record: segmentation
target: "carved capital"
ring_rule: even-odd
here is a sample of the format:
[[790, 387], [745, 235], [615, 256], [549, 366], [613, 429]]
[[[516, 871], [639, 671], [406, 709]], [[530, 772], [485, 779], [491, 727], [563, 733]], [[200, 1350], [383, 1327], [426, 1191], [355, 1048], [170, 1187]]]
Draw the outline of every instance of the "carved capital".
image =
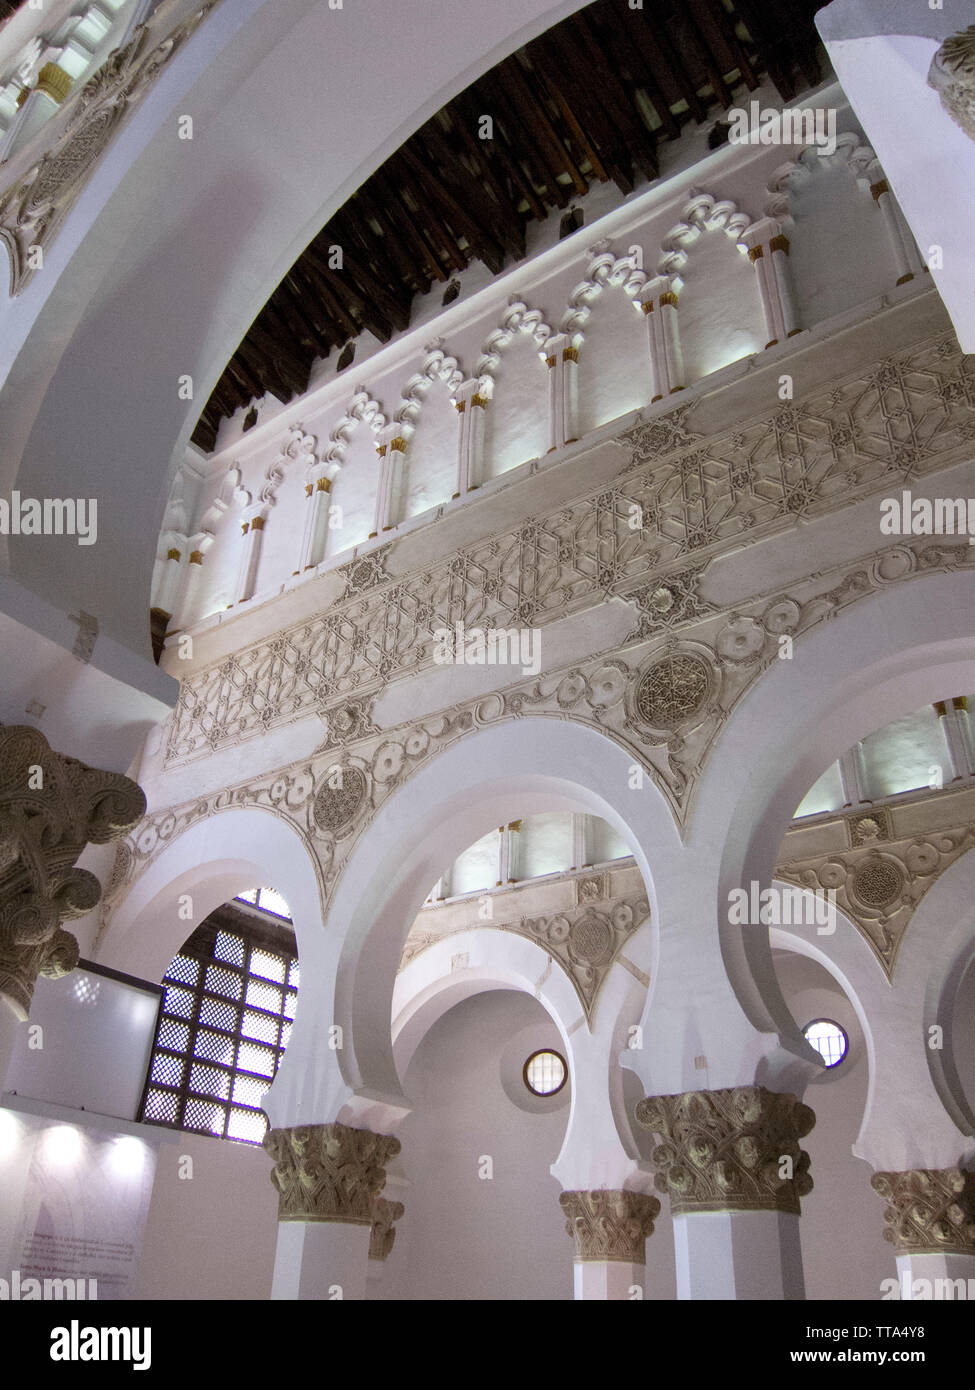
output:
[[387, 1259], [393, 1248], [396, 1233], [394, 1224], [404, 1215], [405, 1207], [401, 1202], [392, 1201], [378, 1196], [373, 1203], [373, 1217], [370, 1236], [369, 1259], [383, 1261]]
[[0, 994], [20, 1017], [27, 1018], [37, 974], [57, 978], [71, 971], [78, 960], [76, 939], [61, 927], [62, 921], [84, 915], [98, 903], [102, 891], [95, 875], [74, 866], [86, 844], [113, 842], [137, 824], [146, 811], [145, 797], [138, 785], [120, 774], [98, 770], [52, 750], [43, 735], [33, 727], [0, 725]]
[[938, 92], [943, 108], [971, 139], [975, 140], [975, 25], [945, 40], [934, 56], [928, 74], [928, 84]]
[[385, 1184], [385, 1166], [401, 1149], [398, 1139], [335, 1123], [269, 1130], [262, 1143], [275, 1162], [270, 1178], [279, 1195], [279, 1221], [334, 1222], [372, 1226], [375, 1218], [375, 1200]]
[[875, 1173], [871, 1180], [872, 1188], [887, 1201], [883, 1238], [894, 1246], [897, 1254], [948, 1253], [975, 1254], [975, 1174], [955, 1167], [941, 1170], [914, 1170]]
[[656, 1197], [638, 1192], [618, 1190], [564, 1191], [558, 1199], [567, 1218], [566, 1232], [574, 1237], [576, 1261], [617, 1261], [645, 1265], [645, 1241], [654, 1231], [654, 1221], [660, 1210], [660, 1202]]
[[670, 1194], [674, 1215], [695, 1211], [764, 1210], [800, 1214], [800, 1198], [812, 1190], [808, 1155], [797, 1142], [814, 1128], [815, 1113], [790, 1094], [775, 1093], [757, 1085], [735, 1088], [648, 1097], [636, 1106], [636, 1122], [662, 1139], [651, 1155], [657, 1170], [655, 1185]]

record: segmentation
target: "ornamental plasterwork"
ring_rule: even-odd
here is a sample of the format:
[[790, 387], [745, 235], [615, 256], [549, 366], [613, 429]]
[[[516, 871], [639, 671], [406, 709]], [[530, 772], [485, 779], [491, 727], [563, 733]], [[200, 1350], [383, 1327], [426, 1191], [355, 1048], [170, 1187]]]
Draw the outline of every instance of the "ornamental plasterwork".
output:
[[[293, 625], [184, 679], [169, 728], [166, 762], [171, 767], [309, 715], [327, 716], [337, 707], [378, 694], [391, 683], [433, 666], [436, 630], [455, 627], [539, 627], [619, 596], [640, 608], [639, 637], [665, 631], [701, 614], [707, 605], [695, 595], [695, 577], [717, 552], [792, 527], [801, 518], [823, 515], [885, 488], [893, 489], [970, 453], [975, 433], [975, 365], [950, 338], [938, 337], [742, 426], [706, 439], [690, 429], [694, 406], [628, 430], [617, 441], [627, 460], [612, 485], [403, 575], [390, 576], [373, 551], [340, 567], [347, 592], [320, 615]], [[759, 635], [742, 632], [746, 649]]]
[[42, 733], [32, 727], [0, 724], [0, 994], [22, 1018], [28, 1014], [37, 974], [57, 979], [73, 970], [78, 960], [78, 944], [74, 936], [60, 926], [63, 921], [84, 915], [98, 904], [102, 889], [94, 874], [75, 865], [87, 843], [104, 844], [116, 840], [138, 823], [145, 810], [145, 798], [139, 786], [121, 774], [97, 769], [52, 750]]
[[[649, 905], [645, 896], [620, 897], [597, 905], [587, 901], [558, 913], [508, 920], [490, 920], [490, 928], [521, 936], [543, 947], [568, 976], [582, 1005], [587, 1023], [591, 1026], [593, 1013], [600, 989], [614, 962], [626, 942], [649, 916]], [[403, 969], [427, 949], [452, 935], [488, 925], [480, 922], [455, 925], [438, 932], [429, 920], [422, 929], [411, 931], [405, 945], [399, 969]]]
[[566, 1231], [574, 1240], [576, 1262], [621, 1262], [645, 1265], [646, 1241], [654, 1232], [654, 1219], [659, 1215], [660, 1201], [653, 1195], [624, 1190], [592, 1190], [588, 1191], [568, 1191], [560, 1194], [559, 1203], [567, 1218]]
[[780, 863], [775, 870], [776, 877], [814, 892], [834, 890], [836, 905], [858, 926], [889, 978], [893, 976], [898, 951], [912, 917], [924, 896], [944, 871], [975, 844], [975, 829], [970, 821], [962, 825], [894, 838], [882, 811], [850, 818], [854, 847], [843, 853], [829, 853]]
[[954, 1253], [975, 1256], [975, 1174], [955, 1167], [941, 1170], [913, 1170], [875, 1173], [870, 1181], [873, 1189], [886, 1200], [884, 1239], [894, 1245], [897, 1254]]
[[635, 1107], [637, 1124], [660, 1137], [650, 1157], [657, 1170], [655, 1184], [658, 1190], [669, 1193], [673, 1215], [705, 1211], [775, 1211], [799, 1215], [801, 1198], [812, 1190], [808, 1155], [798, 1144], [815, 1127], [815, 1113], [789, 1093], [774, 1093], [759, 1085], [646, 1098]]
[[975, 24], [945, 40], [932, 60], [928, 76], [928, 84], [938, 92], [944, 109], [971, 139], [975, 140]]
[[334, 1222], [372, 1227], [376, 1216], [375, 1202], [386, 1182], [386, 1166], [401, 1150], [399, 1139], [335, 1123], [269, 1130], [261, 1143], [274, 1162], [270, 1178], [279, 1195], [279, 1221]]
[[404, 1203], [389, 1200], [380, 1196], [374, 1199], [373, 1208], [373, 1217], [370, 1235], [369, 1260], [385, 1261], [392, 1251], [396, 1236], [395, 1224], [405, 1213]]
[[137, 27], [130, 42], [115, 51], [76, 95], [70, 93], [64, 108], [70, 112], [52, 147], [20, 178], [0, 194], [0, 239], [6, 245], [10, 260], [10, 295], [17, 296], [29, 284], [37, 270], [29, 253], [34, 248], [46, 250], [77, 199], [90, 172], [115, 135], [122, 121], [141, 99], [166, 64], [187, 41], [217, 2], [211, 0], [182, 19], [166, 34], [164, 25], [173, 18], [174, 4], [160, 4], [148, 22]]
[[[779, 654], [779, 637], [786, 635], [796, 640], [851, 604], [905, 580], [975, 566], [975, 548], [961, 541], [912, 540], [801, 580], [788, 589], [762, 593], [728, 611], [715, 611], [696, 623], [663, 630], [652, 639], [537, 677], [530, 677], [412, 723], [376, 732], [367, 706], [357, 699], [338, 706], [328, 716], [334, 721], [324, 745], [311, 757], [260, 777], [146, 816], [125, 843], [126, 876], [115, 878], [115, 902], [154, 857], [189, 826], [231, 807], [259, 807], [286, 818], [304, 838], [315, 862], [325, 906], [348, 856], [387, 798], [428, 761], [469, 734], [510, 718], [559, 717], [597, 728], [628, 751], [665, 796], [680, 827], [685, 827], [708, 752], [735, 705]], [[707, 682], [683, 680], [675, 658], [687, 655], [709, 671]], [[341, 806], [333, 807], [331, 799], [341, 792]], [[351, 731], [344, 739], [338, 729], [344, 724]]]

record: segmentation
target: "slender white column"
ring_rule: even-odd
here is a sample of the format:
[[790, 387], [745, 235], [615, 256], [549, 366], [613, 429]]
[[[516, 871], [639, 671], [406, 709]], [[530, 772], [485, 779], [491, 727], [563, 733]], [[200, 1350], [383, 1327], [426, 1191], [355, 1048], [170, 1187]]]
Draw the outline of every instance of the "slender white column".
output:
[[305, 486], [306, 499], [305, 520], [298, 570], [294, 571], [296, 575], [319, 564], [324, 557], [330, 499], [331, 480], [318, 470], [313, 478]]
[[478, 488], [481, 478], [484, 415], [489, 399], [479, 389], [480, 384], [475, 378], [462, 383], [453, 404], [461, 416], [461, 426], [459, 434], [455, 500]]
[[253, 596], [257, 579], [265, 519], [263, 506], [256, 508], [250, 508], [245, 514], [242, 524], [243, 546], [237, 584], [237, 595], [236, 602], [246, 602]]
[[871, 193], [883, 217], [885, 228], [897, 271], [897, 286], [914, 280], [914, 270], [910, 253], [897, 217], [896, 207], [886, 179], [882, 179], [871, 186]]
[[971, 777], [975, 772], [969, 740], [966, 736], [968, 719], [966, 697], [960, 697], [948, 702], [937, 702], [935, 706], [945, 744], [949, 776], [943, 779], [945, 783]]
[[798, 1216], [783, 1212], [742, 1210], [689, 1213], [673, 1217], [678, 1300], [801, 1300], [805, 1298]]
[[589, 844], [589, 817], [584, 813], [572, 813], [572, 830], [573, 836], [572, 869], [582, 869], [590, 863]]
[[578, 367], [579, 349], [573, 345], [568, 335], [561, 333], [553, 336], [546, 344], [546, 363], [550, 372], [550, 452], [576, 440], [576, 430], [578, 395]]
[[373, 528], [370, 538], [393, 529], [397, 523], [399, 502], [398, 494], [401, 484], [407, 446], [406, 440], [400, 432], [404, 426], [394, 421], [383, 430], [377, 449], [380, 460], [380, 469]]
[[169, 630], [171, 632], [179, 631], [193, 624], [199, 616], [196, 611], [197, 595], [203, 561], [206, 552], [213, 543], [214, 537], [212, 533], [202, 532], [190, 538], [188, 544], [191, 548], [183, 575], [182, 586]]
[[679, 338], [677, 281], [674, 276], [657, 276], [645, 285], [640, 294], [640, 304], [646, 319], [648, 332], [648, 348], [651, 370], [651, 404], [685, 387], [683, 357]]
[[861, 743], [857, 743], [840, 757], [838, 762], [845, 807], [869, 804], [866, 794], [866, 776]]
[[55, 114], [68, 93], [71, 85], [71, 76], [54, 62], [46, 62], [39, 71], [36, 86], [29, 91], [0, 145], [0, 160], [8, 158], [17, 149], [23, 147], [40, 128]]
[[172, 616], [175, 610], [182, 585], [185, 566], [183, 552], [174, 546], [169, 548], [163, 566], [153, 606]]
[[629, 1301], [642, 1299], [645, 1293], [645, 1264], [613, 1261], [575, 1261], [573, 1268], [574, 1300], [579, 1301]]
[[742, 240], [748, 251], [749, 258], [755, 268], [768, 334], [767, 348], [773, 346], [798, 332], [794, 301], [788, 264], [789, 243], [776, 218], [764, 218], [754, 223], [743, 232]]

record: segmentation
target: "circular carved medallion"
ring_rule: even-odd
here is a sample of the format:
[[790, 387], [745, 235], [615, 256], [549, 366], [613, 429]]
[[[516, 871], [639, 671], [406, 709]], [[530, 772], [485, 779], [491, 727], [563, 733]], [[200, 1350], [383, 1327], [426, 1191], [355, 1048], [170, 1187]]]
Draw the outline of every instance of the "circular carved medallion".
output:
[[854, 871], [850, 885], [853, 896], [866, 907], [878, 910], [889, 907], [897, 901], [902, 893], [904, 878], [902, 871], [889, 859], [868, 860]]
[[687, 653], [666, 656], [653, 664], [640, 679], [636, 692], [635, 705], [638, 716], [648, 724], [655, 727], [674, 727], [695, 715], [707, 701], [711, 687], [711, 672], [707, 663], [700, 657]]
[[588, 915], [577, 921], [571, 929], [569, 943], [572, 954], [580, 960], [591, 965], [603, 965], [613, 956], [614, 934], [610, 925], [605, 919], [595, 915]]
[[320, 830], [334, 834], [339, 834], [352, 823], [365, 799], [367, 792], [366, 777], [359, 768], [344, 765], [341, 769], [341, 785], [332, 786], [328, 780], [318, 791], [314, 804], [314, 819]]

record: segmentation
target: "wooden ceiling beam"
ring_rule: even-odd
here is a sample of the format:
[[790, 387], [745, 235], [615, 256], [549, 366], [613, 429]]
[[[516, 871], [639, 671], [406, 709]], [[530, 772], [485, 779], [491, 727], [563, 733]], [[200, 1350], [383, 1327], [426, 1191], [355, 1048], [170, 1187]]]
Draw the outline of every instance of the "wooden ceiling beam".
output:
[[493, 236], [464, 208], [439, 176], [430, 169], [419, 151], [409, 141], [400, 152], [406, 166], [426, 188], [441, 211], [441, 215], [453, 227], [456, 234], [462, 234], [466, 239], [473, 253], [481, 258], [496, 275], [504, 266], [505, 258], [503, 250]]

